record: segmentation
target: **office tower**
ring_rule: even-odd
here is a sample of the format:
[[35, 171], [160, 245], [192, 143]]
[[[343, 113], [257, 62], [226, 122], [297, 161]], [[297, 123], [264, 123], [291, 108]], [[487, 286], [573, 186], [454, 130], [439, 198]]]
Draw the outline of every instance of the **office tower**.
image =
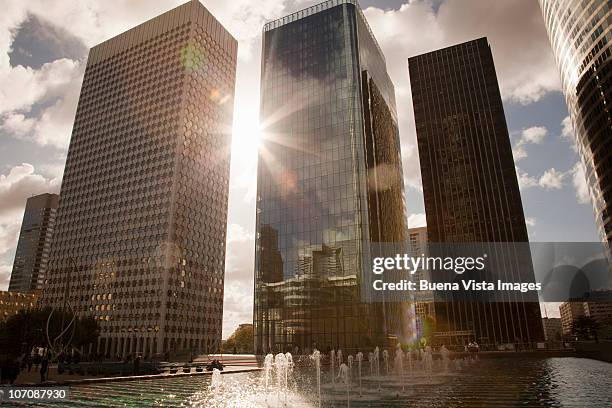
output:
[[45, 304], [62, 307], [65, 295], [76, 314], [95, 316], [102, 328], [96, 352], [113, 356], [139, 352], [145, 354], [217, 350], [221, 336], [228, 186], [232, 120], [237, 50], [237, 42], [199, 1], [190, 1], [98, 45], [90, 50], [64, 173], [56, 231], [44, 296]]
[[339, 348], [346, 350], [387, 345], [403, 335], [401, 305], [373, 301], [365, 296], [362, 283], [372, 277], [370, 258], [373, 243], [406, 241], [406, 231], [400, 149], [393, 85], [386, 71], [385, 59], [356, 1], [333, 0], [310, 7], [266, 24], [263, 30], [261, 112], [264, 134], [259, 153], [257, 204], [254, 319], [256, 353], [274, 350]]
[[[491, 51], [486, 38], [475, 40], [410, 58], [409, 66], [421, 169], [430, 251], [435, 243], [528, 243], [528, 237], [508, 132]], [[489, 303], [483, 302], [435, 301], [436, 329], [442, 342], [460, 344], [475, 340], [481, 344], [530, 343], [544, 339], [538, 302], [524, 302], [520, 295], [515, 301]], [[527, 267], [493, 271], [508, 274], [513, 282], [533, 282], [534, 278], [528, 248], [523, 244], [521, 253], [515, 259], [517, 263], [527, 263]]]
[[45, 275], [49, 258], [51, 240], [54, 229], [59, 198], [57, 194], [44, 193], [27, 199], [26, 205], [13, 265], [9, 286], [9, 291], [22, 292], [29, 292], [42, 289], [43, 280]]
[[612, 241], [612, 112], [610, 107], [612, 102], [612, 27], [612, 5], [610, 1], [592, 0], [540, 0], [540, 4], [555, 58], [561, 75], [563, 90], [573, 126], [579, 153], [583, 162], [596, 219], [596, 223], [602, 240], [608, 244]]

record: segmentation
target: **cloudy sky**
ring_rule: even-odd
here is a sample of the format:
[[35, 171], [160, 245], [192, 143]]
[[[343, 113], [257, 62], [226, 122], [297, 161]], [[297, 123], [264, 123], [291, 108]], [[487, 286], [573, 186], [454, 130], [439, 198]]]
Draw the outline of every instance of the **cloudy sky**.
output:
[[[411, 226], [425, 225], [425, 221], [407, 62], [408, 57], [486, 35], [492, 47], [512, 141], [525, 212], [532, 241], [597, 241], [591, 206], [588, 200], [583, 174], [574, 147], [572, 131], [538, 4], [536, 0], [380, 0], [363, 0], [361, 6], [387, 58], [388, 69], [396, 87], [407, 201]], [[88, 48], [180, 4], [180, 0], [4, 0], [0, 26], [0, 289], [7, 288], [25, 201], [28, 196], [44, 192], [59, 192], [65, 159], [87, 55]], [[261, 30], [264, 23], [316, 3], [302, 0], [200, 0], [240, 42], [236, 89], [229, 212], [224, 321], [224, 338], [239, 324], [251, 321], [254, 238], [256, 150], [241, 147], [252, 146], [258, 119]]]

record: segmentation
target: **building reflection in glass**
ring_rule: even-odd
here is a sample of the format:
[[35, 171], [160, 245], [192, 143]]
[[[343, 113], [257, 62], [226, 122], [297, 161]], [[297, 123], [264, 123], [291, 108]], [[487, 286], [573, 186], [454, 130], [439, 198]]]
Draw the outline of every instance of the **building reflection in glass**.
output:
[[384, 57], [355, 1], [332, 0], [266, 24], [263, 35], [261, 116], [264, 132], [259, 152], [255, 273], [255, 303], [254, 308], [255, 346], [258, 353], [293, 349], [330, 348], [355, 349], [382, 345], [405, 336], [406, 326], [402, 321], [408, 305], [363, 302], [361, 289], [364, 273], [371, 273], [369, 259], [371, 248], [377, 242], [402, 242], [406, 237], [401, 161], [393, 85], [387, 73]]

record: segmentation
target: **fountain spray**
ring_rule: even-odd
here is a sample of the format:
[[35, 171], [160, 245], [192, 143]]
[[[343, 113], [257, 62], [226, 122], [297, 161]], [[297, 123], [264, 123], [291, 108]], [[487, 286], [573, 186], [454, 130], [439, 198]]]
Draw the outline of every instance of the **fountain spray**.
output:
[[318, 401], [318, 407], [321, 407], [321, 368], [320, 364], [321, 358], [320, 351], [315, 348], [312, 355], [311, 354], [311, 359], [313, 359], [315, 363], [316, 373], [317, 379]]
[[361, 370], [363, 357], [363, 353], [362, 352], [358, 352], [356, 356], [356, 357], [358, 364], [358, 368], [359, 388], [359, 394], [360, 398], [362, 396], [361, 383]]

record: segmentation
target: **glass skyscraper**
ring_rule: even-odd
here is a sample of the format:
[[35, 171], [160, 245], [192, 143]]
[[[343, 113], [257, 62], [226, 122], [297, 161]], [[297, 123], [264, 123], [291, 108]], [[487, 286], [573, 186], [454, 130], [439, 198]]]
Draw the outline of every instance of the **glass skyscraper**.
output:
[[599, 0], [539, 0], [555, 58], [561, 75], [563, 89], [574, 130], [578, 149], [583, 163], [596, 218], [596, 222], [602, 241], [612, 244], [612, 47], [612, 2]]
[[115, 357], [138, 353], [148, 356], [158, 353], [218, 351], [221, 335], [231, 136], [227, 129], [231, 128], [238, 43], [198, 0], [192, 0], [100, 44], [90, 49], [66, 163], [48, 274], [44, 289], [44, 304], [60, 308], [67, 303], [78, 316], [93, 316], [100, 324], [100, 340], [94, 352]]
[[[528, 236], [508, 131], [491, 51], [486, 37], [409, 58], [409, 68], [421, 169], [429, 246], [434, 249], [437, 244], [484, 243], [520, 243], [518, 252], [506, 258], [497, 256], [505, 262], [492, 272], [505, 274], [514, 282], [534, 282], [534, 277], [528, 245]], [[434, 293], [437, 341], [459, 345], [475, 340], [482, 345], [493, 346], [504, 343], [533, 343], [544, 339], [538, 302], [519, 295], [506, 302], [464, 301], [438, 301]]]
[[403, 242], [406, 238], [406, 224], [400, 149], [393, 85], [387, 73], [385, 59], [356, 1], [331, 0], [311, 7], [264, 25], [263, 36], [261, 101], [261, 118], [264, 133], [259, 151], [256, 236], [254, 325], [256, 352], [319, 348], [351, 350], [384, 344], [403, 335], [403, 305], [371, 302], [363, 298], [361, 288], [365, 274], [371, 274], [369, 259], [374, 242]]
[[27, 292], [41, 290], [48, 263], [52, 236], [54, 229], [59, 199], [59, 195], [46, 193], [28, 198], [22, 223], [9, 285], [9, 291]]

